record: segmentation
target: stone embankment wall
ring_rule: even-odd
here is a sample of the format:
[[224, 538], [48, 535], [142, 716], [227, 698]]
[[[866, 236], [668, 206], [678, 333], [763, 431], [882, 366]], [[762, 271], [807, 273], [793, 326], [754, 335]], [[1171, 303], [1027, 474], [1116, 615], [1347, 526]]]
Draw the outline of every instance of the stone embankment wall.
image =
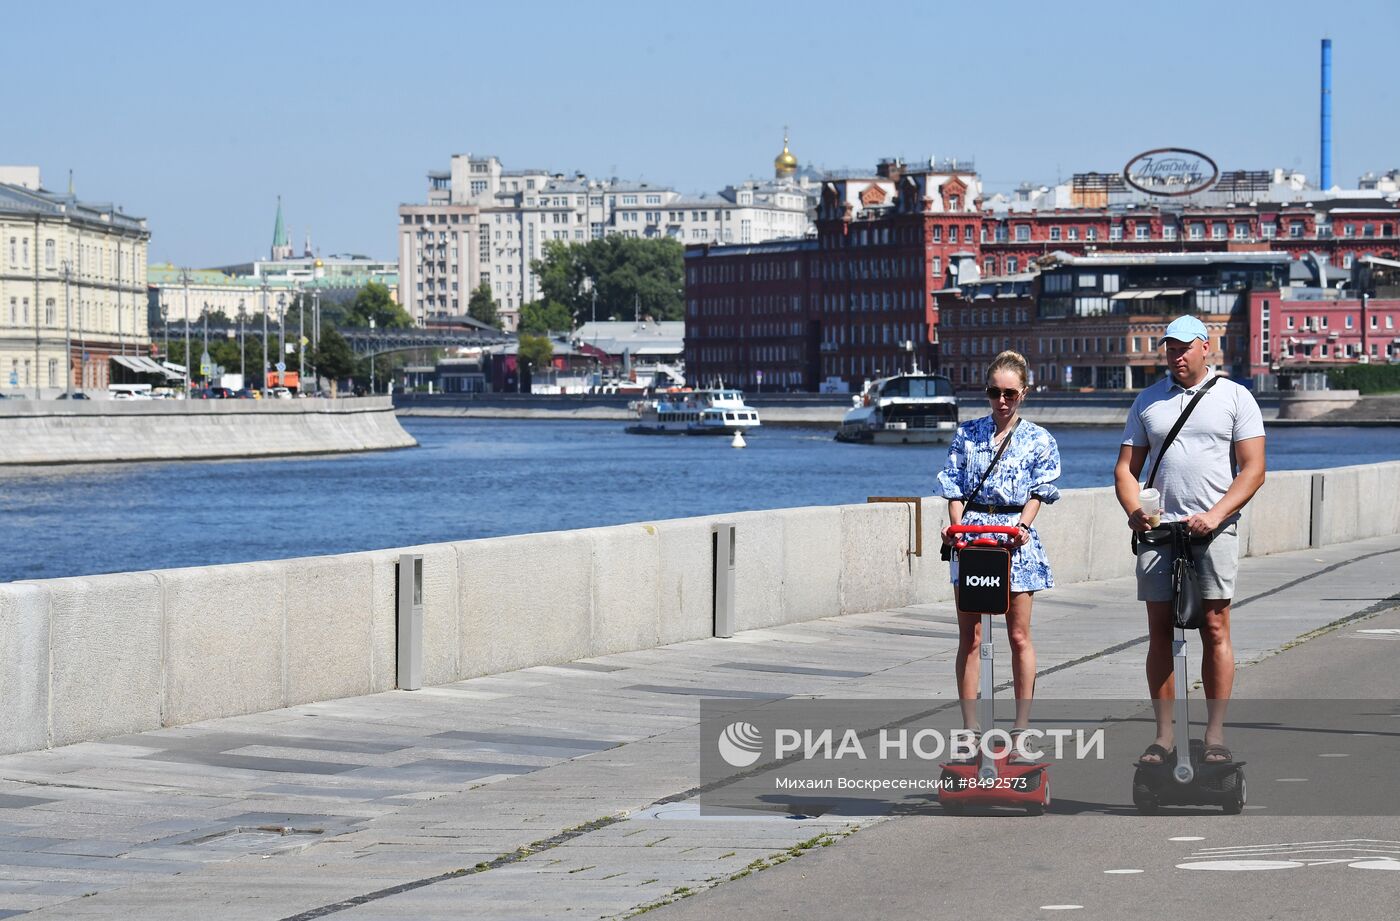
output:
[[[627, 408], [628, 401], [640, 398], [615, 395], [483, 394], [409, 394], [395, 394], [395, 410], [403, 416], [569, 420], [629, 420], [634, 416]], [[1044, 425], [1123, 425], [1135, 395], [1131, 394], [1075, 394], [1047, 393], [1031, 395], [1023, 406], [1023, 416]], [[759, 411], [763, 424], [836, 428], [852, 404], [850, 395], [746, 393], [746, 401]], [[1264, 420], [1312, 418], [1330, 410], [1357, 402], [1355, 391], [1346, 391], [1346, 396], [1308, 403], [1307, 410], [1287, 411], [1282, 408], [1288, 400], [1272, 394], [1259, 397]], [[987, 414], [987, 402], [980, 394], [959, 394], [960, 414], [964, 420]]]
[[388, 396], [344, 399], [248, 400], [34, 400], [6, 400], [0, 403], [0, 465], [228, 458], [352, 452], [410, 447], [417, 443], [399, 425]]
[[[0, 752], [23, 751], [315, 701], [393, 689], [396, 684], [396, 571], [401, 552], [423, 555], [423, 685], [714, 636], [715, 526], [726, 523], [735, 527], [734, 628], [739, 630], [950, 599], [946, 565], [939, 560], [937, 535], [945, 520], [945, 502], [930, 499], [923, 502], [923, 554], [917, 557], [913, 505], [900, 503], [785, 509], [279, 561], [0, 584]], [[1273, 473], [1243, 516], [1241, 552], [1254, 557], [1400, 531], [1400, 461], [1387, 464]], [[1124, 577], [1133, 571], [1124, 516], [1109, 488], [1070, 490], [1036, 519], [1060, 583]]]

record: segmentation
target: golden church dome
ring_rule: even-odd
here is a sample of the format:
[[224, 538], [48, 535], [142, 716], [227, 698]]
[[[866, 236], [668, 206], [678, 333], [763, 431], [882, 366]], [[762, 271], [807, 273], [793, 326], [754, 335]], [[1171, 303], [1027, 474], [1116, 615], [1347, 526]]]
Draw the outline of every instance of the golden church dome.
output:
[[783, 150], [774, 160], [775, 177], [782, 178], [794, 175], [799, 167], [798, 159], [790, 151], [788, 145], [788, 138], [785, 133]]

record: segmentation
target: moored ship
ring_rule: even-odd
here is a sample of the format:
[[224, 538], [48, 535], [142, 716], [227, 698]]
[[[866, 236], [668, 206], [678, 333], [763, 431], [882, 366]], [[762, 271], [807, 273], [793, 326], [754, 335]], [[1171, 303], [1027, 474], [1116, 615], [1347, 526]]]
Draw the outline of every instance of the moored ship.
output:
[[958, 425], [958, 408], [951, 379], [941, 375], [908, 373], [870, 381], [860, 395], [853, 398], [854, 407], [846, 413], [835, 437], [842, 442], [885, 444], [930, 444], [950, 441]]

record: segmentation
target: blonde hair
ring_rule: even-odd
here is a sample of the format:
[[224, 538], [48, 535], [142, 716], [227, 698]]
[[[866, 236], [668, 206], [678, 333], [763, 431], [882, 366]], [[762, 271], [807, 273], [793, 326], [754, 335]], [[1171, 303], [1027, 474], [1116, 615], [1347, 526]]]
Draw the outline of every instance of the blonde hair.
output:
[[1028, 365], [1024, 356], [1014, 350], [1007, 350], [1000, 352], [993, 360], [986, 371], [986, 382], [990, 383], [993, 375], [999, 371], [1013, 371], [1020, 377], [1022, 391], [1028, 388]]

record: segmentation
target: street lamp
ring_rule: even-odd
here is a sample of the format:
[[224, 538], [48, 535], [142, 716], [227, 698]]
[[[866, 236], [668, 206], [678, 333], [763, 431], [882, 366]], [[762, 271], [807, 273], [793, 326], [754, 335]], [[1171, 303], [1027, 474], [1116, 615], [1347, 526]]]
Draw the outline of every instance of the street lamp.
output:
[[70, 280], [70, 262], [65, 259], [62, 264], [64, 276], [65, 328], [65, 363], [66, 383], [65, 390], [69, 399], [72, 400], [72, 386], [73, 376], [71, 339]]
[[201, 359], [201, 377], [206, 388], [210, 385], [208, 373], [205, 369], [205, 363], [204, 359], [208, 354], [208, 322], [209, 306], [207, 300], [203, 304], [203, 347]]
[[374, 336], [373, 332], [376, 327], [376, 320], [372, 316], [369, 320], [369, 327], [371, 331], [369, 346], [370, 378], [370, 396], [374, 395], [375, 391]]
[[[277, 303], [279, 311], [279, 335], [278, 364], [285, 368], [285, 305], [286, 299], [284, 291], [277, 295]], [[285, 380], [280, 369], [277, 380], [279, 386], [284, 386]]]
[[189, 322], [190, 318], [189, 309], [189, 276], [188, 269], [183, 269], [182, 274], [184, 305], [184, 350], [183, 363], [185, 372], [184, 377], [185, 394], [188, 399], [190, 391], [190, 352], [191, 348]]
[[303, 392], [303, 383], [305, 372], [305, 351], [304, 294], [298, 289], [297, 302], [299, 318], [298, 339], [298, 396]]
[[243, 298], [240, 298], [238, 308], [238, 334], [240, 353], [240, 375], [244, 380], [243, 386], [246, 387], [246, 356], [244, 326], [246, 314], [246, 310]]
[[268, 303], [268, 286], [265, 280], [261, 287], [261, 294], [262, 324], [263, 328], [262, 333], [263, 358], [262, 365], [262, 375], [259, 389], [265, 399], [266, 395], [267, 377], [269, 371], [268, 354], [268, 329], [267, 325]]

